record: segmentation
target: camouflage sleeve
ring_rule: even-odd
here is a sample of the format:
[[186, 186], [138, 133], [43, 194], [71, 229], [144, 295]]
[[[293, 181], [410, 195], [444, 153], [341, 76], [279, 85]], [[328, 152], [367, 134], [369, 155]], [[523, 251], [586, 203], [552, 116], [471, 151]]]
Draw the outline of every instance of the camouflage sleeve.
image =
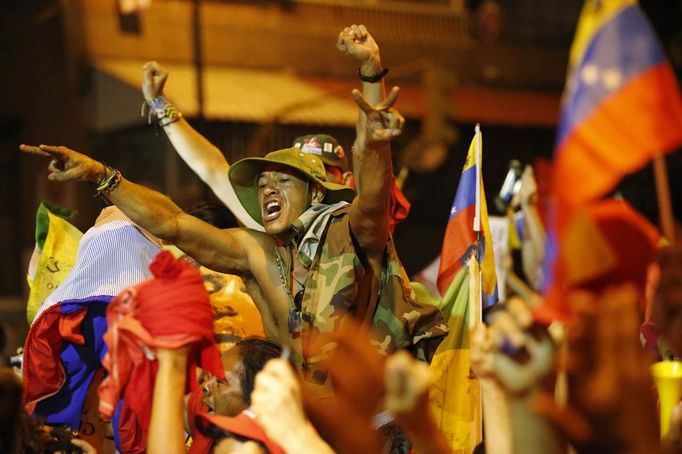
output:
[[387, 244], [385, 260], [381, 281], [381, 290], [373, 324], [378, 336], [379, 347], [382, 352], [387, 354], [401, 348], [407, 348], [415, 357], [426, 361], [430, 360], [438, 345], [447, 333], [447, 327], [443, 315], [436, 306], [416, 301], [415, 296], [406, 273], [397, 256], [393, 243], [390, 238]]

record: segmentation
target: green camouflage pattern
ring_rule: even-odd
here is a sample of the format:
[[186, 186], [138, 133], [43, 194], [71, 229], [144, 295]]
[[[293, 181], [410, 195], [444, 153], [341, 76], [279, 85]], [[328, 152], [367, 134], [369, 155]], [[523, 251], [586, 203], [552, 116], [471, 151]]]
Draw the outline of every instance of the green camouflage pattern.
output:
[[[387, 355], [401, 348], [407, 348], [417, 357], [424, 360], [430, 359], [438, 344], [447, 333], [447, 326], [439, 309], [432, 305], [422, 305], [417, 302], [407, 275], [398, 258], [392, 239], [388, 240], [381, 276], [376, 276], [351, 234], [349, 219], [349, 205], [333, 211], [311, 264], [302, 301], [302, 334], [304, 338], [315, 334], [334, 332], [348, 315], [372, 326], [374, 333], [372, 342], [381, 354]], [[306, 358], [304, 369], [306, 378], [320, 383], [320, 377], [316, 377], [316, 364], [326, 358]]]

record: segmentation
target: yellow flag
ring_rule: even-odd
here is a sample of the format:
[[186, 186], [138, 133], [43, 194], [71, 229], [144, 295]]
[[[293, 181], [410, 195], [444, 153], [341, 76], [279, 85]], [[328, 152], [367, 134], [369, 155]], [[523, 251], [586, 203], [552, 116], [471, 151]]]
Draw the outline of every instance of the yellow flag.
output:
[[440, 305], [441, 309], [448, 319], [449, 334], [438, 347], [429, 368], [434, 383], [430, 395], [430, 405], [438, 425], [446, 437], [453, 452], [459, 454], [470, 454], [481, 441], [481, 398], [479, 381], [473, 374], [470, 367], [469, 324], [472, 316], [471, 301], [471, 285], [476, 285], [479, 278], [472, 278], [471, 274], [478, 272], [470, 266], [466, 266], [456, 274]]
[[27, 318], [30, 325], [38, 310], [44, 301], [63, 281], [75, 264], [80, 240], [84, 234], [61, 216], [71, 217], [75, 212], [42, 202], [38, 209], [36, 219], [36, 244], [27, 275], [28, 286], [30, 290], [27, 306]]

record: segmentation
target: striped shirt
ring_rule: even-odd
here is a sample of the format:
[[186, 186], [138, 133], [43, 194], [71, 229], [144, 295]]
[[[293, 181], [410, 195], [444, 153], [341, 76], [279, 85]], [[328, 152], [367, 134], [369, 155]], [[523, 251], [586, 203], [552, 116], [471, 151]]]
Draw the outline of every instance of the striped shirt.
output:
[[93, 296], [115, 296], [126, 288], [150, 277], [149, 265], [160, 250], [161, 242], [148, 232], [137, 226], [117, 208], [113, 206], [102, 210], [93, 227], [86, 232], [80, 241], [76, 263], [61, 285], [45, 299], [34, 319], [34, 323], [45, 310], [61, 301], [86, 298]]

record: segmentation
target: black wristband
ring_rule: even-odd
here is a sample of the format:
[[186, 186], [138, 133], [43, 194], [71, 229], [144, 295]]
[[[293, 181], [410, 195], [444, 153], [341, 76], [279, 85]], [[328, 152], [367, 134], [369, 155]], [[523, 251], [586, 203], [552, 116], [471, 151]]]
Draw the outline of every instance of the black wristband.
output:
[[370, 76], [366, 76], [362, 74], [361, 69], [362, 68], [358, 68], [357, 74], [360, 80], [364, 82], [371, 83], [376, 83], [381, 81], [386, 75], [389, 71], [389, 69], [385, 68], [378, 72]]

